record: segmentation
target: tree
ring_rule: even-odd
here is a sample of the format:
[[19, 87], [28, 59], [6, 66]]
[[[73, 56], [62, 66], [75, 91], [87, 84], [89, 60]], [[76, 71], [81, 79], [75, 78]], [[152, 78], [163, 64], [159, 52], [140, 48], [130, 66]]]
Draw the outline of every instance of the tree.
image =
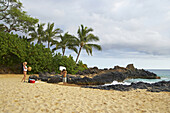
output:
[[26, 41], [19, 38], [18, 39], [18, 35], [11, 34], [4, 32], [0, 32], [0, 64], [10, 65], [14, 65], [16, 63], [25, 61], [27, 55], [26, 51], [27, 53], [27, 46], [29, 46], [29, 43]]
[[39, 24], [37, 25], [37, 29], [34, 28], [36, 27], [31, 27], [30, 26], [29, 31], [32, 31], [28, 34], [31, 36], [31, 39], [29, 40], [33, 41], [37, 39], [37, 44], [41, 44], [42, 41], [45, 34], [44, 28], [42, 27], [46, 24], [44, 23]]
[[1, 6], [0, 7], [1, 8], [0, 11], [1, 12], [6, 10], [9, 6], [9, 4], [10, 0], [2, 0], [4, 1], [0, 1]]
[[[47, 41], [48, 42], [48, 48], [50, 48], [50, 42], [52, 42], [54, 37], [55, 38], [56, 37], [56, 34], [58, 34], [62, 32], [62, 30], [60, 30], [58, 27], [57, 29], [54, 29], [54, 23], [50, 24], [49, 22], [47, 26], [47, 28], [45, 32], [46, 32], [45, 36], [43, 40], [45, 42]], [[54, 29], [54, 30], [53, 29]]]
[[54, 71], [58, 73], [60, 72], [58, 67], [61, 66], [65, 66], [67, 69], [68, 73], [73, 74], [77, 73], [80, 70], [84, 70], [88, 68], [80, 61], [79, 61], [77, 65], [76, 63], [71, 55], [67, 57], [68, 56], [63, 56], [59, 53], [54, 54], [49, 48], [44, 48], [46, 47], [42, 44], [35, 44], [31, 43], [26, 40], [22, 38], [23, 39], [18, 38], [18, 35], [15, 35], [11, 33], [4, 32], [0, 32], [0, 72], [9, 73], [9, 72], [16, 73], [21, 73], [22, 71], [22, 62], [27, 61], [29, 66], [33, 67], [31, 73], [46, 72], [52, 72]]
[[77, 32], [78, 34], [77, 43], [79, 46], [79, 51], [77, 56], [76, 61], [77, 62], [82, 49], [85, 49], [88, 55], [90, 55], [88, 54], [92, 55], [92, 48], [94, 48], [98, 50], [102, 50], [101, 46], [97, 44], [93, 44], [88, 42], [94, 42], [92, 41], [96, 42], [100, 40], [99, 39], [96, 35], [95, 37], [92, 33], [89, 33], [93, 31], [93, 30], [92, 28], [88, 28], [83, 26], [82, 24], [80, 29], [80, 26]]
[[55, 43], [56, 47], [52, 49], [53, 51], [61, 48], [62, 50], [62, 54], [64, 57], [65, 53], [66, 48], [67, 48], [74, 51], [74, 52], [78, 53], [77, 50], [76, 45], [77, 47], [76, 42], [77, 41], [76, 37], [69, 34], [67, 33], [69, 32], [66, 33], [63, 35], [60, 34], [59, 36], [60, 40], [60, 42], [56, 41], [53, 41], [52, 44], [53, 46]]
[[[28, 15], [27, 14], [25, 11], [22, 11], [22, 7], [23, 7], [22, 3], [18, 0], [9, 0], [7, 3], [6, 7], [0, 10], [0, 22], [1, 22], [0, 26], [0, 30], [3, 31], [8, 32], [15, 31], [19, 31], [27, 33], [30, 26], [34, 26], [39, 20]], [[2, 1], [4, 2], [0, 2], [1, 5], [3, 5], [6, 3], [3, 1], [8, 1], [6, 0]]]

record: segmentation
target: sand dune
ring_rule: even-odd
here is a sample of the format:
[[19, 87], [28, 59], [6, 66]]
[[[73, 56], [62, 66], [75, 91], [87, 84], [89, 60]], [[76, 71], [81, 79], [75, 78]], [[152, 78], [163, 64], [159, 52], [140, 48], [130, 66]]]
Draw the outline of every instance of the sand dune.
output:
[[137, 90], [129, 91], [125, 92], [115, 91], [114, 90], [110, 91], [95, 89], [90, 89], [78, 87], [70, 86], [65, 86], [56, 84], [52, 84], [42, 83], [41, 82], [33, 84], [29, 83], [21, 83], [22, 76], [18, 75], [0, 75], [0, 113], [81, 113], [137, 113], [170, 113], [170, 92], [164, 92], [156, 93], [148, 92], [144, 90]]

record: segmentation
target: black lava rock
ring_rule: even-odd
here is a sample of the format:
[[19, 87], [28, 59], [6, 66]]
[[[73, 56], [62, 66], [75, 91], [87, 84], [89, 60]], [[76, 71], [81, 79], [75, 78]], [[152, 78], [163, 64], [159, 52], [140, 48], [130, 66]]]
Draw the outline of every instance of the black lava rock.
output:
[[57, 83], [62, 82], [62, 78], [59, 76], [54, 76], [50, 78], [47, 82], [48, 83]]
[[120, 84], [116, 85], [102, 86], [86, 86], [83, 88], [91, 88], [96, 89], [111, 90], [116, 90], [123, 91], [127, 91], [135, 89], [147, 89], [147, 91], [154, 92], [162, 92], [162, 91], [166, 92], [170, 92], [170, 81], [163, 81], [155, 83], [151, 84], [142, 82], [134, 83], [130, 84], [132, 85], [124, 85]]

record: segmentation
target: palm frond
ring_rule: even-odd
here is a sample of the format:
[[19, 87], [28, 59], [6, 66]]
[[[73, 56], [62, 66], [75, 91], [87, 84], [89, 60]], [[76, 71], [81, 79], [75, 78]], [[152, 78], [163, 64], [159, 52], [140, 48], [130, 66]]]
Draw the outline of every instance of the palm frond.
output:
[[35, 28], [34, 27], [30, 27], [29, 26], [28, 31], [34, 31], [35, 33]]
[[78, 49], [77, 48], [73, 46], [69, 46], [68, 49], [72, 50], [76, 53], [78, 54]]
[[97, 44], [85, 44], [90, 47], [98, 50], [102, 50], [101, 46]]
[[42, 24], [38, 24], [36, 28], [31, 27], [33, 28], [30, 27], [29, 29], [30, 33], [29, 34], [31, 37], [30, 41], [33, 41], [37, 39], [37, 43], [40, 44], [43, 38], [45, 33], [43, 27], [45, 24], [46, 23], [40, 23]]
[[[54, 29], [54, 23], [51, 24], [49, 22], [47, 26], [47, 28], [45, 32], [46, 32], [45, 36], [43, 40], [44, 42], [48, 42], [48, 48], [49, 48], [51, 42], [52, 43], [55, 38], [60, 37], [56, 35], [60, 33], [63, 31], [58, 28], [57, 29]], [[54, 29], [54, 30], [53, 29]], [[53, 44], [52, 44], [53, 45]]]
[[94, 30], [92, 28], [88, 28], [86, 31], [86, 33], [92, 32]]
[[85, 49], [88, 55], [90, 55], [88, 54], [92, 55], [92, 47], [91, 47], [86, 44], [86, 45], [83, 46], [83, 49]]
[[100, 40], [99, 39], [98, 37], [93, 35], [94, 34], [89, 34], [87, 37], [87, 41], [90, 42], [94, 42], [92, 41], [96, 42]]
[[59, 42], [56, 40], [54, 40], [51, 42], [51, 46], [55, 45], [59, 45]]

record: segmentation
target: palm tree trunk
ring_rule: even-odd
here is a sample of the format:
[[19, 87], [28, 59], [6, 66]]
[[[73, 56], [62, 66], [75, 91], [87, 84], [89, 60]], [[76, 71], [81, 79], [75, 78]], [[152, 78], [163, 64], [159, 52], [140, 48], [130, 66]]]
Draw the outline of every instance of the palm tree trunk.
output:
[[65, 54], [65, 48], [62, 48], [63, 57]]
[[77, 62], [79, 57], [82, 47], [80, 47], [79, 52], [76, 59], [76, 64]]
[[48, 47], [49, 49], [49, 44], [50, 42], [48, 40]]

